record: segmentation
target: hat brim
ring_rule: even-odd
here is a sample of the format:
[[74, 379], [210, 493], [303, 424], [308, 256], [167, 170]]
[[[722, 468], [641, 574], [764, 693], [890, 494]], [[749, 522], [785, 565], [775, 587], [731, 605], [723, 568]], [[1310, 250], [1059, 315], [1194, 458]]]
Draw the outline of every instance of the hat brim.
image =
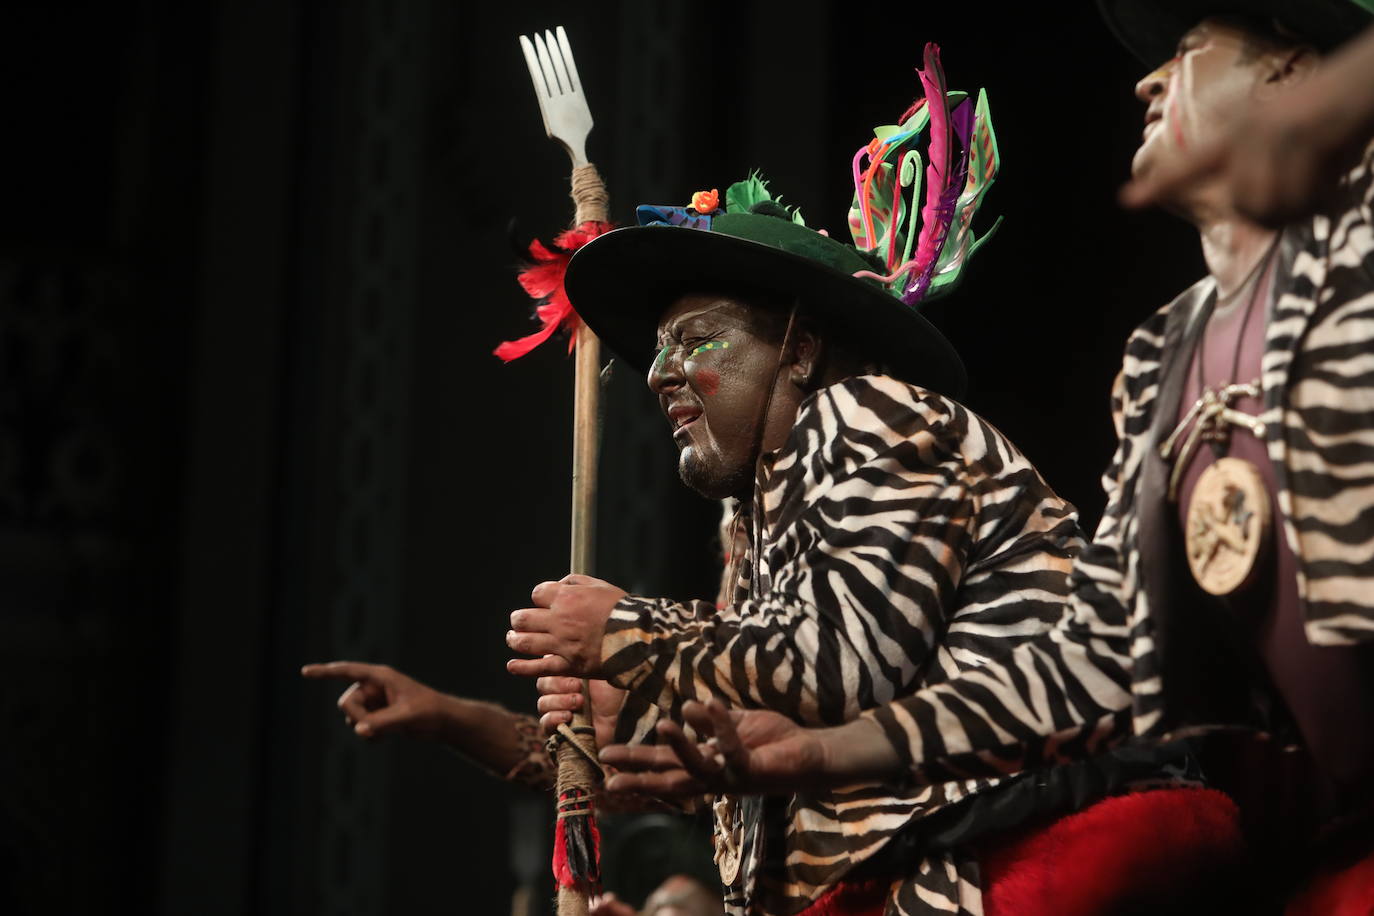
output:
[[954, 348], [928, 321], [875, 284], [859, 280], [809, 258], [746, 239], [715, 232], [663, 225], [617, 229], [594, 239], [575, 253], [566, 272], [565, 288], [576, 311], [617, 357], [643, 375], [654, 359], [659, 317], [678, 297], [695, 292], [751, 292], [793, 298], [860, 357], [876, 359], [895, 377], [952, 397], [961, 397], [967, 385], [966, 371]]
[[1098, 0], [1099, 10], [1110, 29], [1120, 42], [1146, 66], [1155, 67], [1174, 57], [1180, 38], [1200, 22], [1210, 16], [1241, 15], [1277, 21], [1325, 51], [1332, 49], [1356, 34], [1374, 18], [1350, 0], [1155, 0]]

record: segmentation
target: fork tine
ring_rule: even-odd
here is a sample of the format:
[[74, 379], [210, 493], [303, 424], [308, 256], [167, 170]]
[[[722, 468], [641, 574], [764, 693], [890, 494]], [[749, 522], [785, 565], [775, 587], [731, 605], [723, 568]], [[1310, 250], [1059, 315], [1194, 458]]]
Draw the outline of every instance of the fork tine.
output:
[[562, 26], [557, 26], [556, 31], [557, 42], [562, 52], [562, 57], [566, 66], [572, 93], [578, 93], [582, 91], [580, 78], [565, 30]]
[[570, 94], [575, 91], [569, 78], [560, 46], [557, 42], [553, 33], [545, 31], [545, 46], [549, 49], [552, 63], [561, 85], [564, 94]]
[[544, 99], [549, 93], [545, 79], [536, 57], [534, 47], [526, 36], [520, 35], [519, 40], [530, 74], [535, 91], [540, 103], [542, 112]]
[[553, 68], [549, 53], [541, 35], [536, 32], [533, 39], [537, 52], [538, 60], [548, 85], [549, 93], [551, 98], [562, 94], [563, 88], [558, 81], [557, 74]]

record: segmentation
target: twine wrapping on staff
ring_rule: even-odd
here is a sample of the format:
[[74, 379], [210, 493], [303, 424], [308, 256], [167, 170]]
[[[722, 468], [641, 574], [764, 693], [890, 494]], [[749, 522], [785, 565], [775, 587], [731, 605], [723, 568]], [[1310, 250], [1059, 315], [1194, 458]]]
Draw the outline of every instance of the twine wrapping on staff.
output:
[[571, 180], [572, 186], [571, 195], [576, 207], [574, 225], [581, 225], [590, 221], [606, 223], [609, 205], [609, 197], [603, 180], [594, 164], [586, 163], [573, 169]]

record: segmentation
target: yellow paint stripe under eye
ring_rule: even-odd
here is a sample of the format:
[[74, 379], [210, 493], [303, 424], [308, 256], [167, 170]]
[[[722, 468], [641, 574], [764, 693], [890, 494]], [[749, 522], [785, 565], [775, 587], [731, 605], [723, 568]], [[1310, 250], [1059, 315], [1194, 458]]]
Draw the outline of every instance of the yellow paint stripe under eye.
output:
[[729, 341], [711, 341], [697, 346], [689, 353], [689, 358], [705, 351], [721, 349], [729, 349]]

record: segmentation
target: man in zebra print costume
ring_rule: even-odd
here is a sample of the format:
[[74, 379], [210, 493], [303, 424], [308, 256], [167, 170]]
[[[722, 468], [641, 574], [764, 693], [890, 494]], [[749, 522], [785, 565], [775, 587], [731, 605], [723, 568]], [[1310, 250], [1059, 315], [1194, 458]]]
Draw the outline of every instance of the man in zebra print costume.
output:
[[[981, 667], [1050, 629], [1063, 617], [1069, 570], [1081, 544], [1074, 514], [1003, 435], [942, 392], [962, 387], [962, 367], [939, 333], [876, 285], [852, 276], [872, 267], [859, 252], [794, 223], [791, 212], [767, 199], [742, 212], [715, 213], [708, 229], [666, 224], [667, 218], [700, 219], [655, 207], [648, 216], [665, 224], [611, 232], [587, 245], [573, 259], [566, 286], [580, 313], [622, 360], [644, 372], [674, 430], [683, 480], [708, 498], [739, 497], [749, 549], [739, 565], [733, 602], [718, 611], [712, 603], [631, 596], [608, 583], [579, 575], [539, 585], [532, 595], [536, 606], [514, 612], [509, 647], [542, 658], [512, 660], [510, 671], [542, 678], [540, 709], [553, 718], [582, 702], [573, 675], [604, 678], [627, 691], [615, 725], [621, 741], [649, 741], [690, 702], [714, 697], [740, 709], [769, 709], [795, 722], [835, 727], [874, 707]], [[874, 780], [777, 799], [723, 795], [716, 803], [718, 855], [730, 914], [811, 912], [982, 913], [979, 840], [1133, 787], [1182, 782], [1185, 774], [1162, 768], [1180, 756], [1174, 752], [1107, 759], [1054, 784], [985, 772], [954, 772], [922, 784]], [[1182, 844], [1206, 863], [1213, 849]], [[644, 344], [657, 336], [657, 356], [651, 361]], [[1191, 801], [1203, 792], [1176, 789]]]
[[[1137, 201], [1151, 196], [1197, 225], [1210, 274], [1146, 321], [1130, 338], [1112, 400], [1120, 446], [1104, 477], [1109, 502], [1095, 539], [1074, 564], [1070, 609], [1058, 627], [994, 661], [830, 730], [802, 730], [762, 714], [689, 707], [686, 718], [725, 746], [731, 785], [756, 789], [808, 788], [903, 772], [919, 784], [971, 772], [991, 775], [1070, 758], [1106, 743], [1238, 730], [1281, 740], [1208, 742], [1218, 772], [1239, 771], [1232, 787], [1269, 865], [1278, 864], [1269, 902], [1308, 880], [1291, 912], [1335, 912], [1338, 905], [1370, 906], [1374, 898], [1374, 493], [1374, 36], [1369, 2], [1306, 0], [1302, 3], [1100, 0], [1105, 16], [1126, 45], [1156, 69], [1136, 86], [1147, 109], [1145, 135], [1134, 162]], [[1219, 587], [1186, 540], [1207, 524], [1189, 516], [1209, 467], [1225, 458], [1250, 463], [1276, 524], [1273, 538], [1251, 537], [1254, 569], [1237, 587]], [[676, 752], [612, 749], [607, 761], [667, 772], [619, 776], [612, 786], [666, 791], [723, 784], [721, 762], [672, 731]], [[1313, 186], [1315, 213], [1271, 230], [1260, 220], [1295, 207], [1286, 191], [1244, 196], [1247, 155], [1262, 163], [1287, 159], [1300, 186], [1308, 163], [1342, 163]], [[1191, 451], [1168, 444], [1188, 441], [1209, 391], [1231, 411]], [[1363, 31], [1359, 39], [1325, 64], [1320, 53]], [[1236, 147], [1233, 136], [1282, 138], [1262, 146]], [[1286, 845], [1265, 832], [1276, 820]]]

